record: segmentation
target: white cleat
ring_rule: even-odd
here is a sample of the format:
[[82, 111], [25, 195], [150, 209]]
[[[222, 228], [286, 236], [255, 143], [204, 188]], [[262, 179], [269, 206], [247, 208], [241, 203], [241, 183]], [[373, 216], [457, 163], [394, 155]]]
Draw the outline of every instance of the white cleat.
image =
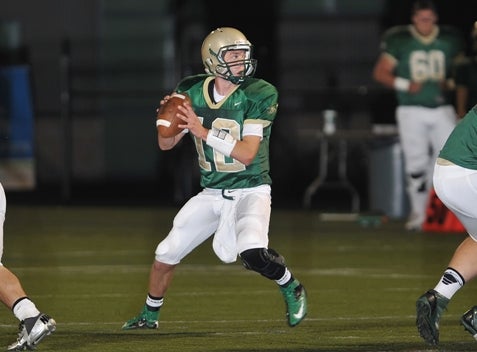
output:
[[52, 333], [56, 330], [56, 323], [54, 319], [45, 314], [40, 313], [38, 316], [26, 319], [20, 323], [19, 328], [20, 332], [19, 332], [17, 341], [12, 344], [8, 346], [7, 351], [15, 351], [34, 350], [36, 346], [43, 338]]

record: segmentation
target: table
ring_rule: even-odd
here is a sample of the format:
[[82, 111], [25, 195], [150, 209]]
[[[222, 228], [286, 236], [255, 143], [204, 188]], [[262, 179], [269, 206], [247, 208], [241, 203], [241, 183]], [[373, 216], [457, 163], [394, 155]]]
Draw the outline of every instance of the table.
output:
[[[354, 185], [349, 181], [347, 173], [348, 163], [348, 146], [350, 141], [364, 141], [364, 142], [378, 138], [394, 136], [398, 133], [394, 129], [381, 131], [377, 130], [338, 130], [332, 134], [327, 134], [320, 130], [308, 131], [300, 131], [302, 135], [307, 135], [318, 139], [320, 145], [319, 160], [319, 170], [318, 174], [310, 184], [306, 188], [303, 199], [303, 205], [305, 209], [311, 208], [312, 196], [321, 188], [338, 188], [343, 189], [350, 194], [351, 200], [350, 209], [352, 213], [359, 213], [361, 200], [358, 192]], [[337, 180], [328, 180], [328, 172], [330, 164], [329, 150], [332, 143], [337, 147]]]

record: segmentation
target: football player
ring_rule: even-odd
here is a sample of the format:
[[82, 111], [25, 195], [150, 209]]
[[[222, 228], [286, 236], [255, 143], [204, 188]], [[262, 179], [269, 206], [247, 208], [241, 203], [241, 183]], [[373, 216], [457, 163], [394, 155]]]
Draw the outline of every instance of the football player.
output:
[[[477, 104], [466, 115], [455, 128], [444, 145], [435, 164], [433, 182], [436, 193], [442, 201], [457, 217], [465, 227], [469, 235], [457, 248], [442, 276], [434, 288], [423, 294], [416, 302], [416, 322], [418, 330], [423, 339], [430, 344], [437, 345], [439, 341], [439, 322], [441, 315], [456, 292], [462, 288], [465, 283], [477, 277], [477, 210], [475, 206], [477, 199], [477, 146], [476, 142], [477, 124]], [[477, 306], [473, 306], [460, 319], [462, 326], [477, 340]]]
[[[123, 325], [123, 329], [158, 328], [159, 311], [164, 301], [164, 296], [170, 284], [176, 267], [186, 255], [213, 235], [213, 251], [225, 263], [235, 262], [239, 256], [245, 268], [254, 271], [275, 282], [284, 298], [288, 326], [297, 326], [307, 315], [307, 300], [305, 288], [292, 274], [281, 255], [268, 246], [269, 240], [268, 235], [271, 206], [271, 183], [269, 159], [269, 145], [272, 126], [277, 112], [277, 89], [266, 81], [252, 77], [256, 67], [256, 61], [252, 55], [252, 46], [243, 33], [234, 28], [225, 27], [214, 30], [204, 39], [201, 50], [203, 63], [206, 73], [184, 78], [177, 86], [175, 92], [189, 94], [192, 103], [180, 107], [177, 116], [183, 120], [181, 127], [186, 130], [173, 137], [165, 138], [158, 133], [158, 143], [161, 150], [170, 150], [187, 134], [193, 139], [197, 152], [203, 190], [188, 201], [178, 212], [168, 235], [158, 244], [150, 273], [149, 289], [145, 304], [139, 315], [129, 320]], [[167, 95], [161, 103], [167, 100]]]
[[459, 33], [451, 27], [437, 26], [438, 14], [431, 0], [419, 0], [414, 3], [411, 16], [412, 24], [394, 27], [384, 33], [381, 45], [381, 53], [374, 67], [373, 76], [376, 81], [395, 90], [398, 103], [396, 111], [396, 118], [403, 152], [407, 186], [411, 210], [409, 218], [405, 226], [407, 230], [421, 230], [425, 217], [430, 188], [432, 184], [432, 165], [443, 144], [456, 124], [457, 116], [450, 99], [451, 78], [453, 61], [460, 55], [464, 55], [464, 42]]
[[36, 345], [46, 336], [54, 332], [56, 328], [56, 324], [55, 320], [47, 315], [40, 312], [32, 301], [27, 296], [17, 276], [4, 266], [1, 261], [3, 253], [3, 227], [5, 219], [6, 209], [6, 196], [2, 185], [0, 182], [0, 283], [0, 301], [11, 310], [16, 318], [20, 320], [18, 339], [7, 348], [8, 351], [19, 351], [35, 349]]

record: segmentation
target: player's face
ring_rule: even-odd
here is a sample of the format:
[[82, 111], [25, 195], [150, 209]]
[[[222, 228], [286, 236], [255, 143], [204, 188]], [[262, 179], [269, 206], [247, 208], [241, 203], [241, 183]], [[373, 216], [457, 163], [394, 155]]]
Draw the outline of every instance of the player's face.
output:
[[[233, 75], [235, 75], [242, 74], [245, 69], [245, 65], [242, 61], [247, 59], [247, 54], [245, 50], [228, 50], [230, 51], [226, 51], [223, 58], [226, 63], [228, 63]], [[232, 64], [237, 61], [237, 64]]]
[[423, 9], [425, 10], [420, 10], [415, 13], [412, 18], [413, 23], [416, 29], [421, 35], [426, 36], [431, 34], [437, 21], [437, 16], [433, 10], [427, 9]]

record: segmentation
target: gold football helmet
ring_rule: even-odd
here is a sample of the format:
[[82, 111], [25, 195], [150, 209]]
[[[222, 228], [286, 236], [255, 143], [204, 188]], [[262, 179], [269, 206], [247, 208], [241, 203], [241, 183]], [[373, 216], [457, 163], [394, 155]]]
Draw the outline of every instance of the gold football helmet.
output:
[[[205, 72], [211, 75], [219, 76], [236, 84], [242, 83], [247, 76], [252, 76], [255, 72], [257, 61], [252, 58], [253, 50], [253, 46], [241, 32], [235, 28], [223, 27], [213, 31], [204, 39], [201, 50], [203, 65], [204, 63]], [[223, 58], [225, 53], [231, 50], [245, 50], [245, 59], [226, 63]], [[244, 69], [239, 76], [233, 75], [230, 68], [238, 65], [243, 65]]]

